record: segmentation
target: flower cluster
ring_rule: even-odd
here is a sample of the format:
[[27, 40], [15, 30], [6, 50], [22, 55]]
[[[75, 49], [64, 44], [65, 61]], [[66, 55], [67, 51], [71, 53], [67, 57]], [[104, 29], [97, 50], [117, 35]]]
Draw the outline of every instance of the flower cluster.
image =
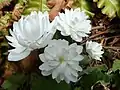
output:
[[[27, 16], [22, 16], [20, 20], [18, 22], [14, 22], [13, 26], [13, 30], [10, 30], [10, 32], [11, 36], [6, 36], [9, 42], [8, 43], [15, 49], [9, 50], [8, 60], [11, 61], [18, 61], [23, 59], [29, 55], [33, 50], [38, 49], [45, 48], [43, 53], [39, 54], [40, 60], [44, 63], [38, 67], [40, 69], [43, 76], [47, 76], [52, 74], [52, 78], [56, 80], [58, 83], [63, 80], [64, 80], [68, 83], [72, 82], [76, 82], [78, 79], [78, 72], [80, 72], [83, 70], [79, 63], [84, 59], [84, 57], [83, 48], [85, 52], [86, 50], [87, 55], [93, 59], [100, 60], [102, 60], [100, 58], [104, 52], [102, 50], [102, 45], [96, 42], [88, 41], [86, 43], [86, 47], [85, 45], [84, 49], [82, 45], [77, 45], [76, 41], [77, 42], [81, 42], [83, 38], [84, 37], [88, 37], [91, 29], [91, 23], [87, 16], [84, 12], [77, 8], [77, 9], [72, 10], [74, 9], [69, 10], [65, 9], [65, 13], [59, 13], [51, 23], [49, 20], [49, 16], [47, 11], [43, 13], [39, 11], [40, 12], [31, 12], [31, 14]], [[63, 39], [54, 37], [54, 36], [58, 30], [59, 31], [62, 37], [62, 38], [66, 36], [72, 38], [69, 40], [74, 40], [74, 43], [70, 44], [68, 40]]]

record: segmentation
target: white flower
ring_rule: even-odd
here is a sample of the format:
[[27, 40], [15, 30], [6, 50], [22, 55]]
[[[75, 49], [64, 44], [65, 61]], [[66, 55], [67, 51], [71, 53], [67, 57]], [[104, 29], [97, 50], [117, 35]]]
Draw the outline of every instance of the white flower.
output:
[[102, 45], [96, 42], [88, 41], [86, 43], [86, 51], [92, 58], [98, 60], [102, 60], [99, 58], [103, 56], [101, 55], [105, 52], [101, 51], [102, 49]]
[[58, 83], [63, 80], [64, 80], [68, 83], [70, 83], [70, 81], [75, 82], [77, 81], [78, 77], [78, 73], [76, 72], [81, 71], [82, 71], [82, 69], [79, 65], [79, 60], [80, 62], [83, 58], [83, 56], [82, 55], [78, 55], [82, 52], [83, 47], [81, 46], [79, 46], [75, 43], [74, 43], [70, 45], [68, 45], [68, 41], [62, 40], [52, 40], [45, 49], [43, 54], [40, 54], [39, 56], [42, 62], [45, 62], [38, 68], [43, 71], [41, 72], [43, 76], [47, 76], [51, 74], [52, 74], [52, 77], [54, 80], [55, 78]]
[[47, 12], [43, 13], [42, 12], [38, 12], [38, 13], [34, 11], [35, 12], [33, 12], [29, 15], [26, 17], [21, 17], [21, 18], [18, 22], [14, 22], [13, 26], [13, 30], [14, 31], [10, 30], [10, 34], [13, 36], [6, 36], [6, 37], [10, 42], [11, 43], [8, 43], [16, 49], [9, 50], [8, 60], [11, 61], [17, 61], [22, 59], [28, 56], [32, 50], [42, 48], [46, 46], [48, 41], [51, 40], [55, 32], [54, 24], [57, 22], [53, 21], [54, 22], [50, 23], [49, 18], [49, 16]]
[[62, 32], [60, 33], [64, 36], [71, 36], [72, 39], [78, 42], [81, 42], [82, 41], [82, 37], [87, 37], [90, 32], [91, 28], [90, 20], [86, 19], [88, 18], [82, 10], [82, 13], [78, 7], [77, 9], [73, 10], [74, 9], [69, 10], [65, 9], [65, 13], [59, 13], [59, 16], [57, 16], [57, 20], [58, 24], [56, 28], [60, 31]]

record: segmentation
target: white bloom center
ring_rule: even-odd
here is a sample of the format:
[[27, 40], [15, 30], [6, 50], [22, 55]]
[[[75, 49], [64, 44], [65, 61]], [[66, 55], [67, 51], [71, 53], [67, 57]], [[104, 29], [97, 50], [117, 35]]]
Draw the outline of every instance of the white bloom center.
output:
[[60, 63], [62, 64], [64, 62], [64, 58], [65, 57], [61, 56], [59, 58]]

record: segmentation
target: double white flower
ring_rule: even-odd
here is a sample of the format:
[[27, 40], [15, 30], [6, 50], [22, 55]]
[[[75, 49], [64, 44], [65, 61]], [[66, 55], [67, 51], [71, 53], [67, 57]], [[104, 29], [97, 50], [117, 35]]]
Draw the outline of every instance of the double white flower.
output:
[[43, 54], [40, 54], [39, 56], [42, 62], [44, 62], [39, 68], [41, 71], [42, 69], [42, 75], [47, 76], [51, 74], [52, 74], [52, 77], [54, 80], [55, 78], [58, 83], [62, 80], [64, 80], [68, 83], [70, 83], [70, 81], [75, 82], [77, 81], [78, 77], [78, 73], [76, 72], [81, 71], [82, 71], [82, 69], [79, 65], [79, 60], [80, 62], [83, 58], [83, 56], [79, 54], [82, 52], [83, 47], [81, 46], [79, 46], [75, 43], [74, 43], [70, 45], [68, 45], [68, 41], [62, 40], [52, 40], [45, 49]]
[[59, 16], [57, 16], [57, 23], [58, 21], [57, 29], [62, 32], [60, 33], [64, 36], [69, 36], [74, 40], [78, 42], [81, 42], [82, 41], [82, 37], [87, 37], [90, 32], [91, 28], [90, 20], [86, 19], [88, 18], [84, 12], [81, 12], [79, 8], [76, 9], [72, 10], [74, 9], [69, 10], [65, 9], [65, 13], [59, 13]]
[[21, 17], [21, 18], [18, 22], [14, 22], [13, 26], [13, 30], [14, 31], [10, 30], [10, 34], [13, 36], [6, 36], [6, 37], [10, 42], [9, 44], [15, 48], [11, 50], [9, 50], [8, 60], [11, 61], [17, 61], [22, 59], [28, 56], [32, 50], [42, 48], [46, 46], [48, 41], [51, 40], [55, 32], [55, 28], [54, 26], [56, 22], [57, 21], [52, 21], [54, 22], [50, 23], [49, 18], [49, 16], [47, 12], [44, 13], [40, 12], [36, 13], [38, 12], [32, 12], [31, 14], [26, 17]]
[[101, 55], [105, 52], [101, 51], [102, 49], [102, 45], [96, 42], [88, 41], [86, 43], [86, 51], [92, 58], [98, 60], [102, 60], [99, 58], [103, 56]]

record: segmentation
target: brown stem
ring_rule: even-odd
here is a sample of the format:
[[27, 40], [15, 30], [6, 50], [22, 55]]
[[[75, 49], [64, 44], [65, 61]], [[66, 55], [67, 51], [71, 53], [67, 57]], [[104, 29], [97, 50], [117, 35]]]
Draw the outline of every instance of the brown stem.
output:
[[84, 43], [88, 40], [92, 39], [101, 35], [108, 33], [108, 31], [102, 31], [104, 32], [100, 32], [96, 34], [91, 36], [85, 40], [82, 41], [81, 44], [84, 45]]
[[89, 37], [89, 39], [91, 39], [104, 34], [108, 33], [108, 31], [103, 31], [101, 32], [100, 32], [96, 34]]
[[0, 37], [0, 41], [3, 41], [4, 37]]
[[102, 46], [106, 49], [114, 49], [115, 50], [120, 49], [120, 47], [111, 46], [113, 47], [109, 46]]
[[104, 29], [106, 27], [102, 26], [96, 26], [91, 28], [93, 29], [91, 30], [100, 29]]

